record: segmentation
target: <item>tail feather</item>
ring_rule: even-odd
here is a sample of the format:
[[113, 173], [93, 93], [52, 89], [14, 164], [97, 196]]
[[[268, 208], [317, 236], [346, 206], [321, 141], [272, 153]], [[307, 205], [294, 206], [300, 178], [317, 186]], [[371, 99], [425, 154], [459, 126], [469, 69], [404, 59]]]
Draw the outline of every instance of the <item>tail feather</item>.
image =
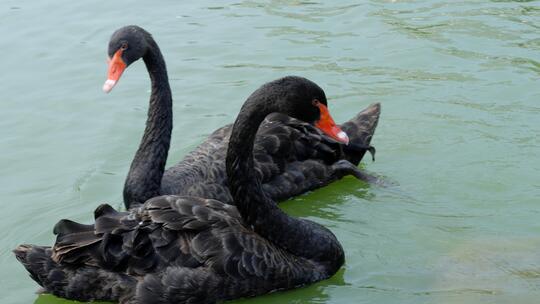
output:
[[341, 128], [348, 134], [350, 142], [348, 146], [345, 146], [344, 150], [347, 160], [356, 165], [357, 166], [367, 151], [371, 153], [374, 159], [375, 149], [369, 145], [375, 132], [378, 122], [381, 110], [381, 106], [380, 103], [373, 103], [354, 117], [342, 125]]
[[57, 236], [56, 242], [52, 250], [51, 258], [56, 262], [61, 262], [65, 261], [71, 263], [81, 262], [88, 259], [88, 256], [83, 251], [93, 245], [96, 245], [102, 239], [94, 233], [94, 225], [86, 225], [67, 220], [61, 220], [54, 226], [54, 232]]
[[44, 288], [45, 292], [51, 293], [57, 296], [72, 299], [83, 301], [106, 300], [113, 300], [125, 302], [131, 299], [134, 293], [137, 282], [135, 278], [119, 273], [109, 272], [92, 266], [70, 267], [56, 262], [51, 258], [52, 252], [51, 247], [46, 247], [30, 245], [20, 245], [13, 251], [18, 261], [21, 262], [26, 269], [30, 274], [31, 278]]
[[[125, 213], [118, 212], [108, 205], [104, 204], [96, 209], [95, 214], [96, 220], [94, 225], [89, 225], [81, 224], [68, 220], [61, 220], [55, 225], [54, 232], [57, 236], [56, 242], [52, 250], [52, 259], [56, 262], [70, 264], [84, 264], [92, 266], [104, 266], [104, 263], [113, 268], [124, 259], [128, 255], [120, 247], [114, 248], [109, 246], [119, 245], [116, 241], [108, 242], [121, 237], [109, 234], [116, 229], [129, 230], [135, 226], [137, 226], [138, 220], [134, 219], [123, 220]], [[106, 247], [111, 250], [105, 250], [106, 253], [115, 255], [111, 260], [108, 255], [102, 256], [98, 248], [102, 249]], [[126, 237], [136, 234], [134, 233], [125, 235]], [[112, 265], [108, 262], [112, 260]]]
[[33, 245], [22, 244], [17, 247], [13, 252], [17, 260], [22, 263], [29, 273], [31, 278], [39, 284], [40, 286], [45, 287], [43, 283], [49, 275], [50, 271], [54, 268], [53, 265], [54, 263], [50, 257], [51, 250], [50, 247], [32, 246]]

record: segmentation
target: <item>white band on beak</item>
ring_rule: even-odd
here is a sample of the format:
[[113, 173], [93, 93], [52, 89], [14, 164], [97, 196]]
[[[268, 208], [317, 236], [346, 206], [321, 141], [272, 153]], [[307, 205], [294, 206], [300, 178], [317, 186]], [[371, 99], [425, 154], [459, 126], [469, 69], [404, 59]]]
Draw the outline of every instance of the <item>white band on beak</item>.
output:
[[105, 93], [109, 93], [115, 85], [116, 83], [116, 81], [111, 79], [107, 79], [103, 86], [103, 90]]
[[347, 145], [349, 142], [349, 138], [347, 134], [343, 131], [339, 131], [341, 132], [337, 133], [337, 137], [341, 140]]

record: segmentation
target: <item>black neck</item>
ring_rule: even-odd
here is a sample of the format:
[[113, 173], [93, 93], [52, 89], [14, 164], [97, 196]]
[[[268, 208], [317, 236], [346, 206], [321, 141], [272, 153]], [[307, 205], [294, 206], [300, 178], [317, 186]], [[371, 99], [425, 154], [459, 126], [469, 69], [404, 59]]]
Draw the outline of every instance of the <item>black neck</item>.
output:
[[159, 190], [161, 185], [161, 181], [164, 171], [171, 139], [172, 125], [172, 101], [171, 92], [164, 60], [157, 44], [152, 39], [149, 50], [143, 58], [151, 80], [151, 94], [149, 103], [148, 114], [145, 131], [138, 149], [131, 165], [124, 187], [124, 201], [127, 208], [134, 203], [144, 203], [147, 199], [159, 195]]
[[273, 112], [281, 112], [277, 101], [262, 97], [263, 94], [254, 93], [244, 105], [234, 125], [230, 139], [226, 162], [229, 185], [236, 205], [247, 226], [276, 245], [295, 255], [310, 259], [321, 264], [329, 274], [334, 273], [343, 264], [343, 251], [340, 244], [332, 233], [322, 226], [310, 221], [290, 217], [281, 210], [274, 201], [263, 192], [260, 181], [256, 175], [253, 158], [253, 147], [256, 134], [259, 126], [267, 115]]

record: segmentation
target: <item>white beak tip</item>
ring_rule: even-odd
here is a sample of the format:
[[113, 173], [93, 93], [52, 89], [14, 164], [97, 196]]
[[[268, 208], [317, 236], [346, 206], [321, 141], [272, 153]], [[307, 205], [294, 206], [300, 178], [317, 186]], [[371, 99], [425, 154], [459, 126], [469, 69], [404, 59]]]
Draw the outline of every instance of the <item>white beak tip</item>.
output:
[[349, 141], [349, 137], [348, 136], [344, 131], [341, 131], [337, 133], [337, 138], [341, 141], [347, 145], [348, 145]]
[[116, 83], [116, 81], [111, 79], [107, 79], [103, 86], [103, 90], [105, 93], [109, 93], [112, 90]]

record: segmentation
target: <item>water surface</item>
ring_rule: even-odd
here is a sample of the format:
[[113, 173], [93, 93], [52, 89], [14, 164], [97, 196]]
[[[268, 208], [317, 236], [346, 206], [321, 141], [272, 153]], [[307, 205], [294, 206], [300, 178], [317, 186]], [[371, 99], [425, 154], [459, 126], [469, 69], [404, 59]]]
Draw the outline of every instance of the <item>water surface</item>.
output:
[[120, 207], [122, 184], [144, 128], [150, 82], [141, 61], [131, 66], [110, 96], [100, 92], [106, 76], [106, 45], [115, 28], [136, 23], [153, 33], [165, 56], [174, 93], [174, 132], [169, 164], [173, 164], [217, 128], [233, 120], [245, 98], [262, 83], [288, 74], [302, 75], [315, 81], [326, 90], [335, 119], [342, 122], [373, 101], [383, 103], [383, 114], [373, 143], [377, 148], [377, 162], [365, 161], [363, 167], [384, 177], [391, 187], [372, 186], [349, 178], [282, 204], [288, 213], [316, 221], [329, 227], [339, 238], [346, 252], [346, 265], [332, 279], [304, 288], [236, 302], [241, 303], [536, 303], [540, 295], [540, 105], [540, 1], [210, 1], [163, 1], [141, 4], [112, 1], [76, 2], [64, 0], [51, 1], [5, 0], [0, 3], [1, 36], [0, 121], [2, 219], [0, 223], [0, 298], [2, 303], [69, 303], [53, 297], [33, 294], [37, 287], [9, 252], [19, 243], [53, 244], [52, 226], [62, 217], [90, 223], [93, 209], [103, 201]]

